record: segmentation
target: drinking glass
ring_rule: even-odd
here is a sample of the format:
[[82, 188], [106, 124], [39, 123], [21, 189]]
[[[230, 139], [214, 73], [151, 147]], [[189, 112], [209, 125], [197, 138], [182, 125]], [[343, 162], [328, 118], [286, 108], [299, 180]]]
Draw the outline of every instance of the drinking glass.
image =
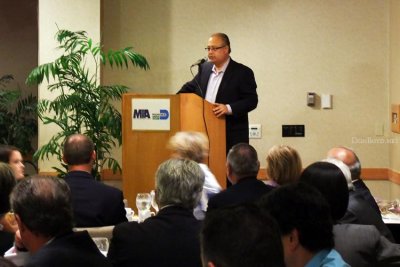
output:
[[156, 204], [155, 195], [155, 190], [151, 190], [150, 194], [151, 196], [151, 205], [155, 211], [157, 214], [159, 210], [159, 208], [157, 202]]
[[94, 237], [92, 238], [94, 242], [102, 254], [106, 256], [108, 252], [109, 247], [109, 243], [108, 238], [104, 237]]
[[146, 216], [144, 216], [145, 214], [150, 213], [151, 201], [151, 195], [148, 193], [138, 193], [136, 199], [136, 206], [138, 210], [139, 220], [139, 222], [145, 221], [144, 220]]

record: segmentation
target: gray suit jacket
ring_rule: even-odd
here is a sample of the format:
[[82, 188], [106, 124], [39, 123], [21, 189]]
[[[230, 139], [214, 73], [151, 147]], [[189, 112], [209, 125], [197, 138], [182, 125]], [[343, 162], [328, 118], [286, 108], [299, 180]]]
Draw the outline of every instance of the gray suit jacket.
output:
[[394, 266], [393, 263], [400, 263], [400, 245], [392, 243], [386, 238], [382, 236], [375, 226], [371, 225], [345, 224], [336, 224], [333, 229], [335, 245], [335, 249], [339, 252], [344, 260], [353, 267], [374, 266], [384, 266], [379, 264], [380, 262], [384, 262], [392, 264], [387, 266]]

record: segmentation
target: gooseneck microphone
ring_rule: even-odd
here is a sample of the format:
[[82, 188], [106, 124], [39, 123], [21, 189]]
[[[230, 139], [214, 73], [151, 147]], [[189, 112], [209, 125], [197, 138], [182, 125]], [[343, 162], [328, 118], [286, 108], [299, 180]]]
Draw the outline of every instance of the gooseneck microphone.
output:
[[191, 68], [195, 66], [197, 66], [203, 64], [205, 61], [206, 63], [207, 58], [202, 58], [196, 61], [196, 62], [191, 65]]
[[190, 71], [193, 77], [197, 87], [199, 90], [200, 95], [203, 99], [204, 98], [206, 97], [203, 95], [203, 91], [200, 86], [197, 80], [196, 79], [195, 75], [193, 73], [192, 68], [196, 66], [198, 66], [198, 72], [199, 72], [197, 76], [200, 77], [200, 72], [201, 70], [200, 65], [207, 61], [207, 58], [202, 58], [198, 60], [190, 66]]

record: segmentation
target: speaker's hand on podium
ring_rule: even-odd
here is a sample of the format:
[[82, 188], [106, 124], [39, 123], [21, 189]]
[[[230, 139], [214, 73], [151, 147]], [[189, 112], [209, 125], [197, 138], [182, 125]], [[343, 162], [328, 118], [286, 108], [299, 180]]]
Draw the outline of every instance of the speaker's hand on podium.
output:
[[223, 115], [227, 115], [229, 111], [226, 105], [224, 104], [215, 103], [214, 105], [213, 103], [213, 108], [212, 110], [215, 115], [217, 118], [223, 116]]

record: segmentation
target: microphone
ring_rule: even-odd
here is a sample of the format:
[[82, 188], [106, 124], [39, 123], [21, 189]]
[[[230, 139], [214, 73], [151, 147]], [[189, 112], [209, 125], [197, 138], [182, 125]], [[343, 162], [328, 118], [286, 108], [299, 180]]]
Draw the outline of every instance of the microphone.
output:
[[196, 61], [196, 62], [191, 65], [191, 68], [195, 66], [203, 64], [205, 61], [206, 63], [207, 58], [202, 58]]

